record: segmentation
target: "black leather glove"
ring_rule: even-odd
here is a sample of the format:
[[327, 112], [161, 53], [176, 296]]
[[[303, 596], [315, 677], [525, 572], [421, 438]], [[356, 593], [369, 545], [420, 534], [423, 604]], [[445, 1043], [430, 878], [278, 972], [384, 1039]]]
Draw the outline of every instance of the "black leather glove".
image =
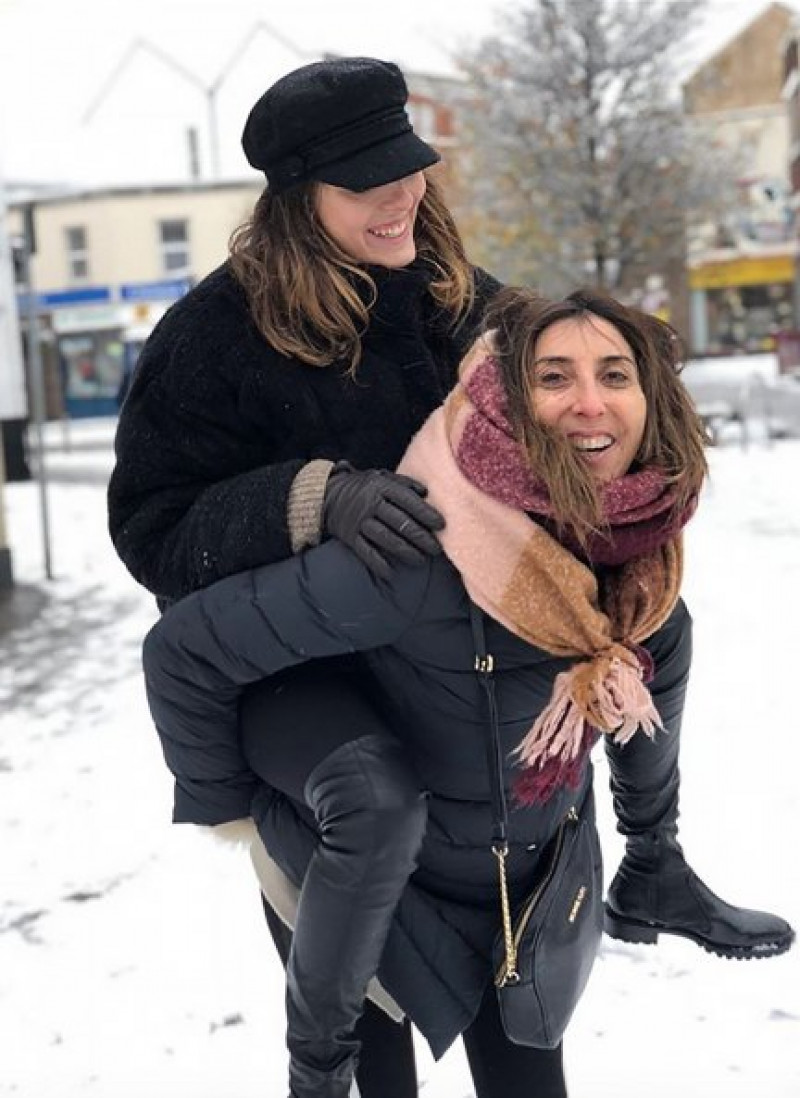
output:
[[382, 470], [359, 471], [343, 463], [336, 466], [329, 476], [323, 502], [322, 521], [323, 532], [336, 537], [349, 546], [374, 575], [387, 580], [391, 573], [390, 560], [419, 565], [428, 556], [439, 554], [441, 547], [433, 532], [444, 528], [444, 520], [440, 513], [424, 501], [427, 490], [424, 485], [409, 477]]

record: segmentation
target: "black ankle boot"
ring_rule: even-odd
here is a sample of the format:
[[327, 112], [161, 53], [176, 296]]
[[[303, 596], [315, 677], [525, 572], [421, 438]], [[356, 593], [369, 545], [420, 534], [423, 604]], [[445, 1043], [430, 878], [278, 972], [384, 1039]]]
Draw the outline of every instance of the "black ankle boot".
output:
[[768, 957], [786, 952], [794, 938], [794, 931], [783, 919], [768, 913], [735, 907], [718, 898], [687, 865], [677, 837], [680, 778], [678, 763], [683, 709], [691, 661], [691, 620], [681, 603], [660, 635], [655, 656], [657, 673], [650, 687], [665, 728], [651, 741], [639, 732], [624, 747], [605, 740], [618, 830], [627, 837], [626, 854], [607, 892], [605, 930], [611, 937], [631, 942], [656, 943], [660, 932], [686, 937], [718, 956], [734, 958]]
[[426, 824], [426, 805], [417, 779], [399, 744], [386, 735], [369, 735], [338, 748], [313, 770], [305, 787], [306, 799], [318, 819], [320, 838], [302, 886], [287, 973], [287, 1043], [290, 1053], [290, 1098], [349, 1098], [359, 1050], [355, 1027], [363, 1009], [367, 982], [376, 972], [397, 903], [414, 868]]
[[606, 903], [605, 930], [613, 938], [630, 942], [654, 944], [661, 932], [688, 938], [717, 956], [742, 959], [775, 956], [788, 950], [794, 938], [794, 931], [785, 921], [769, 913], [732, 906], [716, 896], [688, 866], [673, 834], [655, 832], [628, 839], [626, 854], [608, 890]]

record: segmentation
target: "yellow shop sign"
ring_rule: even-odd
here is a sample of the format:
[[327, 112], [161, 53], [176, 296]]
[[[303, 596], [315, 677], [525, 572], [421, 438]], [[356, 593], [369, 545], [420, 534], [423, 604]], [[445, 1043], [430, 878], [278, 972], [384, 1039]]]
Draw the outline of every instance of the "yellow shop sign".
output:
[[764, 257], [749, 257], [705, 263], [689, 270], [689, 284], [692, 289], [708, 289], [792, 282], [794, 278], [794, 257], [790, 255]]

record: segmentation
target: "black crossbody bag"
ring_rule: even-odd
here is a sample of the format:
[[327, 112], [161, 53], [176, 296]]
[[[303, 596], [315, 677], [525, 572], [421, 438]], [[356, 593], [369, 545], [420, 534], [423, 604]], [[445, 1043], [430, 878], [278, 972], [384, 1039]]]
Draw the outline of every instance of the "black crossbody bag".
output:
[[602, 894], [602, 858], [596, 827], [588, 806], [593, 804], [591, 790], [580, 809], [571, 808], [541, 856], [537, 884], [512, 913], [506, 879], [506, 859], [508, 855], [507, 814], [492, 655], [487, 654], [482, 611], [470, 603], [470, 614], [476, 654], [475, 667], [487, 701], [487, 755], [491, 784], [493, 825], [492, 851], [497, 860], [502, 928], [493, 947], [494, 979], [502, 1021], [507, 1036], [513, 1043], [550, 1050], [559, 1044], [591, 973], [601, 938], [603, 919]]

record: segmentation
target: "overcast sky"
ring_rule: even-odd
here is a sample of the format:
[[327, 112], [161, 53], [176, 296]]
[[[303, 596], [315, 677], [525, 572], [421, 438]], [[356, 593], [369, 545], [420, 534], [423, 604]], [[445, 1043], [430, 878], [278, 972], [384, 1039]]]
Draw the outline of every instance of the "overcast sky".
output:
[[[250, 35], [250, 41], [222, 83], [213, 113], [220, 136], [222, 175], [243, 178], [249, 171], [239, 148], [239, 135], [249, 106], [276, 77], [325, 51], [369, 54], [394, 60], [409, 70], [453, 73], [453, 56], [494, 29], [498, 12], [517, 6], [511, 0], [403, 0], [392, 4], [369, 0], [79, 0], [0, 0], [0, 170], [9, 181], [41, 180], [113, 183], [188, 178], [187, 128], [194, 127], [205, 155], [209, 130], [209, 99], [203, 89], [212, 85]], [[710, 53], [766, 5], [767, 0], [713, 0], [711, 17], [696, 46], [699, 53]], [[167, 63], [139, 41], [152, 44], [173, 60]]]

